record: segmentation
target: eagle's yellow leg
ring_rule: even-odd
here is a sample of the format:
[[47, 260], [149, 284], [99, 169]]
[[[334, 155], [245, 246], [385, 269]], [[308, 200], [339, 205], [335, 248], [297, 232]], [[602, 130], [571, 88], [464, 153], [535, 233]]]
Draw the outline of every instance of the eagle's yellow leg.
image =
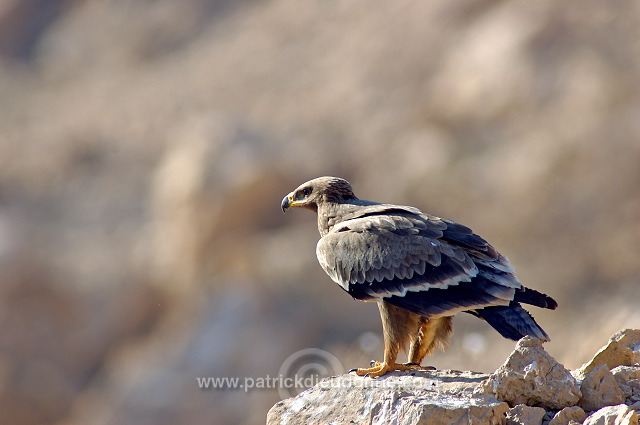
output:
[[[383, 301], [378, 303], [382, 321], [384, 341], [384, 362], [375, 362], [372, 367], [354, 370], [359, 376], [380, 377], [391, 371], [422, 370], [435, 370], [432, 366], [421, 367], [420, 364], [426, 355], [430, 354], [437, 345], [445, 346], [452, 331], [451, 317], [429, 318], [423, 317], [387, 303]], [[405, 347], [409, 344], [409, 363], [401, 364], [397, 363], [398, 352], [401, 347]]]
[[420, 370], [434, 370], [435, 368], [429, 366], [425, 367], [415, 364], [410, 363], [406, 364], [393, 363], [379, 362], [375, 362], [374, 366], [364, 369], [356, 369], [355, 371], [357, 375], [362, 376], [368, 376], [373, 378], [385, 375], [387, 373], [393, 371]]

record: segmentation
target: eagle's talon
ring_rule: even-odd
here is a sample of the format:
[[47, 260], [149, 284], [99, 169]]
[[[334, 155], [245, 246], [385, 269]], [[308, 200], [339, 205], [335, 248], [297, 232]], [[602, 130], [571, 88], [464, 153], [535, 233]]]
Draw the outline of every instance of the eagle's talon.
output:
[[353, 368], [349, 370], [348, 373], [357, 372], [358, 368]]
[[411, 363], [403, 364], [394, 363], [388, 364], [384, 362], [376, 362], [375, 366], [365, 369], [357, 369], [356, 372], [357, 375], [366, 377], [375, 378], [380, 377], [392, 371], [400, 371], [431, 370], [435, 368], [429, 366], [424, 368], [419, 365], [415, 363]]
[[432, 371], [437, 370], [437, 368], [433, 366], [422, 366], [418, 363], [414, 362], [406, 362], [408, 363], [404, 363], [404, 366], [410, 367], [413, 369], [417, 370]]

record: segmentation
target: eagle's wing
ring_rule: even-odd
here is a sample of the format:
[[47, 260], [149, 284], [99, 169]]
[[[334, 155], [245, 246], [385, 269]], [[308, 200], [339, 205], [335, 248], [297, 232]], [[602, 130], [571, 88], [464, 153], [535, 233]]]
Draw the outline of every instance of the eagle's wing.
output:
[[414, 208], [380, 204], [363, 209], [360, 214], [351, 214], [348, 219], [339, 223], [317, 243], [317, 254], [320, 264], [330, 277], [354, 297], [361, 300], [382, 300], [425, 316], [451, 314], [461, 310], [467, 310], [494, 305], [507, 305], [514, 297], [515, 289], [521, 286], [506, 258], [497, 253], [493, 247], [466, 227], [450, 221], [427, 215]]

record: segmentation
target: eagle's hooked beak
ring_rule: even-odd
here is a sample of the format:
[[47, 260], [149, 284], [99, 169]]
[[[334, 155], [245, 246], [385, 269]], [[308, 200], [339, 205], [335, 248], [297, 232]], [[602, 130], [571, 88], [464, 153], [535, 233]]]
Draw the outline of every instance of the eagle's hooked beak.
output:
[[286, 209], [288, 209], [291, 205], [291, 199], [290, 201], [291, 194], [287, 194], [283, 199], [281, 203], [281, 208], [284, 214], [285, 211], [286, 213]]

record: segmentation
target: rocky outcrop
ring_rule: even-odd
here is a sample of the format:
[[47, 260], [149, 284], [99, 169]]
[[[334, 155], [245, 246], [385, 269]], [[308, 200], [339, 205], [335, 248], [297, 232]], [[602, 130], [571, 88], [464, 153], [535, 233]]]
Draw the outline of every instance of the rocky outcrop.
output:
[[574, 422], [582, 423], [586, 417], [586, 414], [583, 409], [577, 406], [573, 406], [571, 407], [567, 407], [559, 411], [555, 414], [551, 420], [548, 425], [566, 425], [573, 421]]
[[[638, 411], [640, 407], [640, 365], [637, 360], [639, 330], [626, 330], [617, 334], [580, 370], [570, 372], [545, 351], [539, 339], [527, 337], [519, 341], [514, 351], [500, 368], [491, 375], [447, 370], [431, 371], [394, 372], [377, 379], [365, 378], [350, 374], [329, 378], [296, 396], [277, 403], [268, 413], [267, 425], [326, 423], [347, 424], [371, 423], [380, 424], [395, 423], [411, 425], [430, 424], [573, 425], [581, 423], [588, 425], [638, 425]], [[608, 365], [615, 365], [612, 371]]]
[[485, 389], [494, 394], [500, 400], [508, 402], [512, 406], [523, 404], [534, 406], [539, 406], [549, 409], [560, 409], [574, 405], [580, 400], [581, 394], [577, 381], [566, 368], [560, 364], [543, 349], [541, 340], [535, 338], [527, 337], [519, 341], [515, 350], [507, 360], [485, 383]]
[[[595, 411], [606, 406], [620, 405], [624, 403], [631, 405], [640, 401], [640, 340], [640, 330], [634, 329], [628, 329], [619, 332], [612, 336], [608, 344], [596, 353], [592, 359], [577, 370], [572, 372], [573, 376], [578, 378], [581, 382], [582, 397], [578, 404], [586, 411]], [[607, 412], [613, 412], [610, 408]]]
[[593, 411], [605, 406], [617, 405], [624, 402], [625, 398], [625, 394], [611, 372], [605, 364], [603, 364], [594, 369], [586, 375], [581, 385], [582, 397], [579, 404], [585, 411]]
[[543, 408], [524, 405], [520, 404], [510, 409], [506, 415], [506, 425], [540, 425], [542, 422], [546, 412]]
[[601, 409], [592, 414], [584, 421], [584, 425], [638, 425], [638, 416], [637, 411], [624, 404], [613, 406], [608, 406]]
[[584, 379], [589, 372], [602, 365], [606, 365], [608, 369], [612, 369], [618, 366], [631, 366], [640, 364], [640, 330], [636, 329], [626, 329], [615, 334], [610, 338], [609, 343], [597, 352], [590, 361], [586, 363], [580, 368], [572, 373], [578, 379]]
[[625, 398], [632, 398], [635, 400], [640, 400], [640, 368], [631, 366], [619, 366], [611, 370], [611, 371], [619, 386], [624, 394]]
[[378, 379], [365, 378], [350, 374], [329, 378], [295, 397], [279, 402], [268, 412], [267, 423], [271, 425], [326, 423], [348, 424], [373, 423], [425, 424], [444, 425], [460, 423], [479, 424], [502, 424], [509, 407], [506, 403], [501, 402], [482, 390], [482, 384], [489, 375], [469, 372], [445, 371], [417, 371], [407, 374], [395, 372]]

